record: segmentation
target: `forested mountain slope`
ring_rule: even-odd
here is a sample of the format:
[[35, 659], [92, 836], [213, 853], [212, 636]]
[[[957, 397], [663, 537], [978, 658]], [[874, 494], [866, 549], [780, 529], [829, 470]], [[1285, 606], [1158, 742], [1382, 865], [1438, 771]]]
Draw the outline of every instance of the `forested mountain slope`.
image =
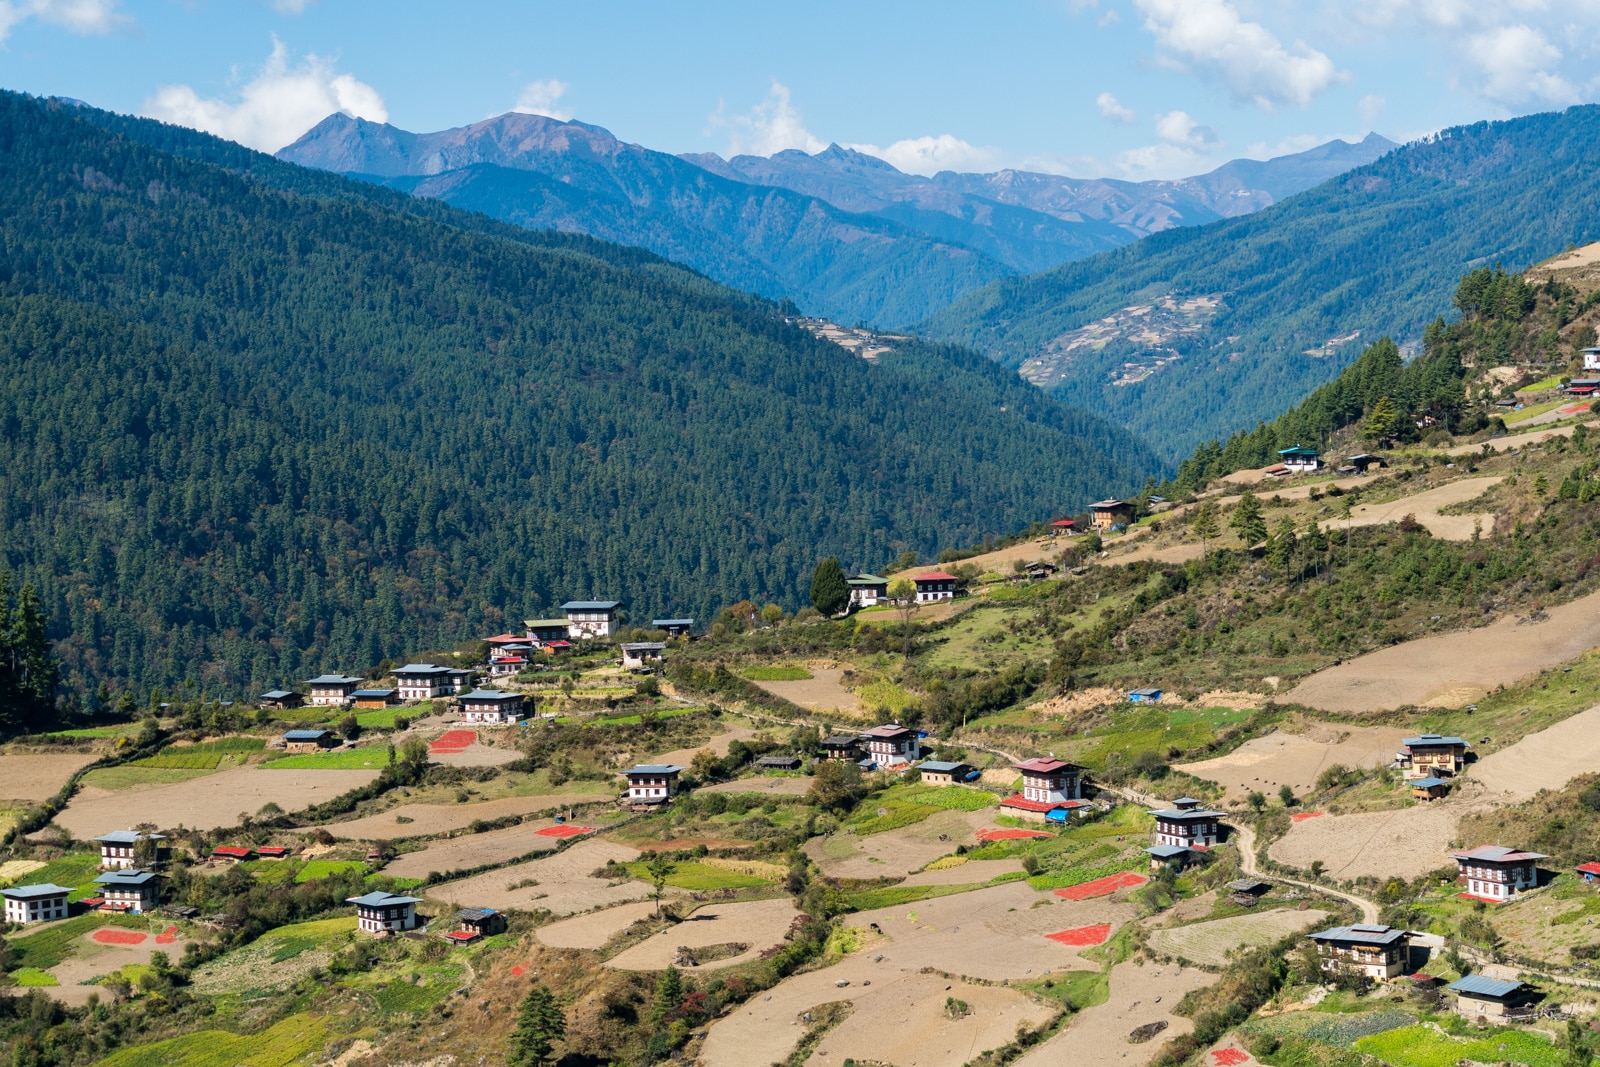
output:
[[535, 234], [372, 186], [300, 169], [199, 134], [7, 93], [0, 104], [0, 558], [39, 589], [70, 678], [168, 686], [185, 679], [231, 694], [336, 667], [350, 670], [494, 629], [572, 597], [627, 596], [637, 618], [665, 611], [701, 615], [746, 596], [795, 604], [819, 555], [871, 566], [905, 547], [928, 552], [1141, 484], [1155, 464], [1133, 437], [1056, 403], [976, 353], [911, 345], [866, 363], [783, 322], [774, 307], [644, 253], [566, 235]]
[[1404, 342], [1420, 342], [1425, 323], [1447, 310], [1457, 281], [1469, 268], [1497, 261], [1522, 266], [1600, 234], [1600, 107], [1588, 107], [1448, 130], [1255, 214], [1202, 227], [1169, 231], [1121, 249], [1030, 277], [995, 282], [924, 324], [929, 336], [976, 345], [1064, 398], [1129, 425], [1169, 457], [1279, 412], [1340, 371], [1368, 343], [1386, 333]]

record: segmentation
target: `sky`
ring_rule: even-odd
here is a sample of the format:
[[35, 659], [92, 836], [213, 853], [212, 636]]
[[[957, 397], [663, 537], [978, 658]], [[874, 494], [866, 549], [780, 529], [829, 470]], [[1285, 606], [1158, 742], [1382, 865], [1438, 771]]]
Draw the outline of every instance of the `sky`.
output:
[[0, 0], [0, 88], [59, 96], [207, 130], [265, 151], [277, 150], [335, 110], [417, 131], [443, 130], [516, 109], [601, 125], [624, 140], [664, 151], [768, 154], [794, 148], [815, 152], [833, 141], [873, 153], [908, 171], [1027, 169], [1084, 177], [1163, 178], [1199, 173], [1237, 156], [1265, 158], [1372, 131], [1405, 142], [1450, 126], [1593, 102], [1600, 93], [1600, 0], [1345, 0], [1338, 2], [1223, 0], [876, 0], [807, 0], [805, 4], [622, 2], [339, 0]]

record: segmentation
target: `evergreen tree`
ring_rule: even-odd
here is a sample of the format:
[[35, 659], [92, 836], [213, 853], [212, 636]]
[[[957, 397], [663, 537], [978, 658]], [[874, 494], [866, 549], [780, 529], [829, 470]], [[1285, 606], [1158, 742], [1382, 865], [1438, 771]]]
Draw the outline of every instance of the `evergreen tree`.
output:
[[660, 975], [655, 987], [649, 1020], [652, 1024], [658, 1027], [671, 1020], [678, 1010], [682, 1002], [684, 992], [681, 974], [675, 967], [669, 965]]
[[1219, 536], [1219, 523], [1215, 505], [1208, 502], [1200, 507], [1194, 514], [1189, 523], [1191, 532], [1202, 540], [1202, 555], [1205, 556], [1209, 540]]
[[1267, 558], [1274, 566], [1283, 568], [1286, 580], [1292, 578], [1292, 567], [1298, 543], [1296, 529], [1292, 518], [1285, 516], [1279, 523], [1267, 545]]
[[1366, 439], [1381, 444], [1394, 438], [1399, 422], [1399, 415], [1392, 400], [1386, 396], [1379, 399], [1372, 407], [1363, 426], [1363, 434]]
[[552, 993], [542, 983], [533, 987], [524, 999], [520, 1009], [516, 1028], [511, 1038], [507, 1061], [508, 1067], [541, 1067], [550, 1060], [555, 1043], [565, 1036], [565, 1018]]
[[1267, 525], [1262, 513], [1260, 501], [1254, 494], [1247, 491], [1241, 497], [1229, 526], [1239, 535], [1243, 548], [1248, 549], [1266, 539], [1267, 533]]
[[831, 557], [821, 560], [815, 569], [810, 590], [810, 604], [825, 617], [834, 616], [845, 609], [849, 601], [849, 587], [844, 573], [837, 559]]

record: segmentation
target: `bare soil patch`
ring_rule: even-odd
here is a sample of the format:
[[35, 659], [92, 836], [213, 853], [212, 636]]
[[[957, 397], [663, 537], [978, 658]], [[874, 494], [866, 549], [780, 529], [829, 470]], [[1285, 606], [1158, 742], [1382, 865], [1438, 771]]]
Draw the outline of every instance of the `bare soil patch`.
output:
[[962, 865], [936, 870], [918, 872], [905, 879], [901, 884], [911, 886], [978, 884], [1006, 874], [1017, 873], [1023, 870], [1019, 859], [1006, 859], [970, 861]]
[[[1197, 968], [1126, 961], [1115, 966], [1110, 975], [1108, 1002], [1079, 1012], [1059, 1034], [1016, 1061], [1017, 1067], [1055, 1067], [1062, 1063], [1116, 1064], [1139, 1067], [1153, 1059], [1168, 1039], [1191, 1032], [1193, 1021], [1172, 1012], [1186, 993], [1212, 984], [1217, 976]], [[1137, 1044], [1130, 1043], [1128, 1036], [1135, 1029], [1165, 1021], [1168, 1025], [1152, 1040]]]
[[1079, 959], [1078, 949], [1049, 940], [1045, 935], [1069, 928], [1104, 923], [1117, 927], [1137, 917], [1137, 908], [1110, 898], [1068, 902], [1037, 891], [1020, 881], [984, 889], [853, 914], [846, 923], [868, 932], [879, 931], [888, 939], [871, 950], [899, 970], [916, 971], [926, 967], [991, 981], [1018, 979], [1048, 971], [1093, 966]]
[[1293, 824], [1288, 834], [1270, 846], [1269, 855], [1279, 862], [1305, 869], [1318, 859], [1324, 862], [1327, 875], [1341, 880], [1362, 876], [1415, 878], [1450, 863], [1447, 851], [1456, 832], [1463, 806], [1447, 801], [1386, 812], [1326, 815]]
[[[1553, 436], [1570, 437], [1574, 427], [1570, 425], [1547, 430], [1541, 430], [1496, 438], [1483, 443], [1457, 446], [1447, 450], [1445, 455], [1460, 456], [1480, 453], [1485, 443], [1495, 452], [1503, 452], [1522, 448], [1540, 443]], [[1593, 432], [1597, 424], [1588, 422], [1587, 427]]]
[[321, 827], [337, 838], [353, 840], [392, 840], [443, 833], [466, 828], [478, 820], [488, 821], [512, 815], [525, 815], [558, 808], [615, 801], [615, 793], [521, 796], [468, 804], [435, 804], [423, 803], [403, 804], [384, 812], [348, 821], [326, 824]]
[[1493, 528], [1494, 516], [1490, 514], [1466, 515], [1441, 515], [1438, 509], [1474, 499], [1504, 479], [1497, 476], [1461, 479], [1386, 503], [1357, 505], [1352, 510], [1348, 526], [1376, 525], [1401, 521], [1406, 515], [1412, 515], [1436, 537], [1460, 541], [1470, 540], [1477, 525], [1486, 531]]
[[855, 693], [846, 688], [842, 678], [844, 668], [809, 666], [813, 678], [793, 681], [768, 681], [752, 683], [776, 696], [813, 711], [835, 711], [852, 715], [861, 710]]
[[1514, 803], [1529, 799], [1542, 789], [1560, 789], [1576, 775], [1600, 770], [1600, 706], [1567, 718], [1486, 756], [1469, 766], [1465, 776], [1482, 784], [1490, 799], [1498, 803]]
[[1286, 908], [1278, 909], [1151, 931], [1149, 945], [1156, 952], [1202, 964], [1221, 967], [1228, 962], [1228, 951], [1244, 947], [1256, 947], [1272, 943], [1286, 935], [1303, 930], [1326, 919], [1326, 912], [1312, 909], [1302, 911]]
[[652, 763], [688, 766], [698, 752], [709, 749], [718, 757], [726, 757], [731, 742], [735, 740], [749, 740], [755, 736], [755, 730], [741, 726], [731, 726], [705, 743], [691, 748], [684, 748], [656, 754], [649, 758]]
[[789, 897], [777, 899], [711, 904], [698, 908], [681, 922], [624, 951], [608, 961], [608, 966], [624, 970], [652, 971], [664, 969], [677, 961], [679, 946], [693, 949], [737, 943], [749, 946], [744, 952], [688, 968], [692, 971], [720, 969], [755, 959], [765, 950], [782, 942], [798, 912]]
[[920, 869], [935, 859], [954, 852], [957, 845], [977, 843], [973, 832], [984, 825], [992, 813], [944, 810], [917, 824], [870, 835], [850, 835], [842, 831], [806, 842], [805, 851], [829, 877], [866, 878], [904, 876]]
[[1337, 763], [1352, 768], [1380, 767], [1391, 763], [1406, 731], [1394, 728], [1347, 727], [1316, 724], [1303, 733], [1290, 733], [1280, 730], [1251, 740], [1226, 755], [1177, 767], [1185, 772], [1217, 783], [1225, 788], [1227, 800], [1241, 802], [1253, 790], [1272, 796], [1285, 783], [1299, 796], [1310, 790], [1323, 770]]
[[101, 757], [94, 753], [55, 753], [25, 754], [0, 754], [0, 800], [36, 803], [49, 799], [61, 789], [74, 772]]
[[[148, 965], [153, 952], [163, 951], [173, 960], [181, 959], [187, 941], [174, 933], [159, 935], [112, 927], [86, 934], [72, 942], [72, 955], [49, 971], [61, 983], [56, 987], [42, 987], [43, 991], [59, 1002], [81, 1007], [92, 993], [100, 993], [102, 1001], [107, 998], [105, 987], [83, 984], [117, 971], [127, 965]], [[119, 935], [137, 934], [140, 938], [124, 937], [95, 938], [95, 933]]]
[[551, 947], [597, 950], [609, 940], [635, 923], [655, 915], [654, 901], [637, 901], [559, 921], [539, 927], [536, 934], [539, 941]]
[[1141, 561], [1149, 561], [1167, 563], [1180, 563], [1201, 557], [1204, 546], [1197, 540], [1193, 542], [1182, 542], [1164, 545], [1159, 543], [1141, 544], [1131, 547], [1125, 551], [1111, 551], [1102, 562], [1113, 564], [1123, 564]]
[[392, 877], [409, 878], [424, 878], [431, 872], [444, 872], [469, 869], [493, 863], [501, 863], [538, 851], [554, 850], [561, 843], [556, 838], [539, 835], [534, 831], [549, 823], [541, 821], [431, 843], [422, 850], [401, 855], [384, 867], [384, 873]]
[[814, 779], [810, 776], [798, 777], [772, 777], [758, 776], [750, 778], [740, 779], [702, 788], [698, 792], [737, 793], [754, 793], [793, 796], [802, 796], [809, 792]]
[[521, 753], [510, 746], [497, 747], [475, 742], [464, 747], [430, 751], [430, 762], [448, 766], [471, 767], [502, 766], [521, 758]]
[[[529, 911], [544, 909], [561, 916], [644, 898], [652, 891], [647, 884], [631, 879], [612, 881], [591, 876], [611, 859], [627, 863], [639, 857], [640, 851], [605, 839], [589, 838], [553, 856], [537, 859], [432, 887], [428, 895], [459, 907], [477, 907]], [[536, 884], [509, 887], [531, 881]]]
[[1502, 685], [1508, 686], [1543, 669], [1571, 661], [1600, 644], [1600, 592], [1549, 609], [1539, 622], [1505, 618], [1485, 627], [1422, 638], [1376, 651], [1311, 675], [1287, 694], [1286, 700], [1332, 711], [1356, 713], [1408, 705], [1457, 706]]
[[149, 822], [164, 830], [179, 827], [210, 829], [237, 824], [241, 813], [254, 813], [270, 802], [287, 811], [298, 811], [368, 783], [379, 775], [376, 770], [267, 770], [247, 766], [231, 768], [190, 781], [110, 792], [85, 787], [53, 821], [80, 839], [89, 839], [112, 830], [126, 828], [130, 821]]

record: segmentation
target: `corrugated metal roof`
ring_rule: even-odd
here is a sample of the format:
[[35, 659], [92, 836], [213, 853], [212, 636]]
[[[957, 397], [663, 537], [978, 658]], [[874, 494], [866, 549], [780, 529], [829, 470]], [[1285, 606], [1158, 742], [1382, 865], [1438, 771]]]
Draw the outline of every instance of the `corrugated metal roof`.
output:
[[622, 772], [625, 775], [637, 775], [651, 774], [656, 775], [682, 772], [684, 767], [673, 765], [636, 765]]
[[1386, 927], [1367, 927], [1363, 929], [1360, 925], [1335, 927], [1308, 935], [1312, 940], [1323, 941], [1342, 941], [1373, 945], [1387, 945], [1408, 936], [1408, 931]]
[[1523, 982], [1493, 979], [1483, 975], [1467, 975], [1450, 984], [1448, 988], [1459, 993], [1496, 998], [1505, 997], [1522, 990], [1525, 986]]

